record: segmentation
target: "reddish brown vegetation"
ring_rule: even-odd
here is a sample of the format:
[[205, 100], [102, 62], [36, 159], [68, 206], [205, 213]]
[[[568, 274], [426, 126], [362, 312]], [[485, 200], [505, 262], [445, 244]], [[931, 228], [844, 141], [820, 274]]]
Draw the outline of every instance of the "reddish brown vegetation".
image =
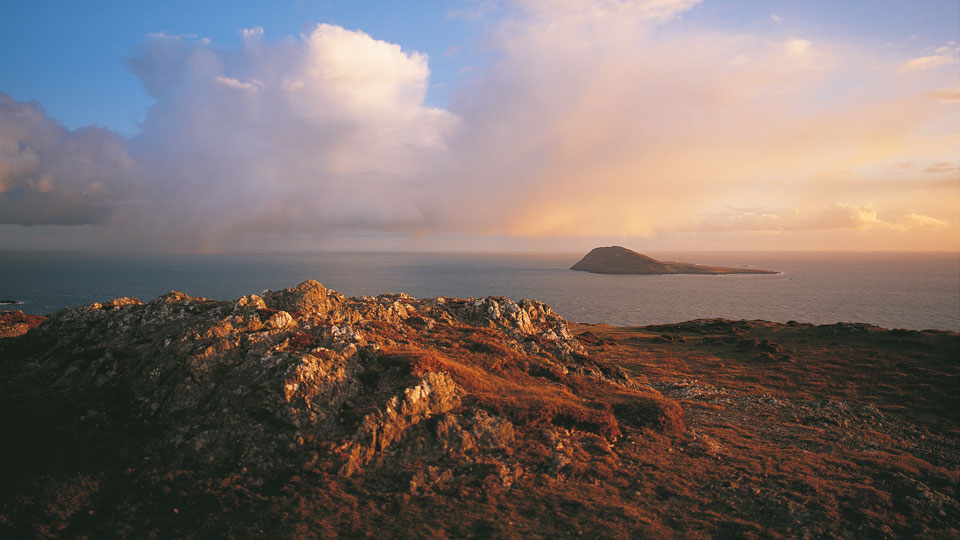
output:
[[[712, 530], [713, 534], [752, 537], [802, 535], [801, 531], [850, 537], [896, 537], [957, 538], [960, 509], [960, 472], [958, 468], [960, 341], [955, 333], [890, 331], [854, 325], [830, 327], [777, 323], [715, 320], [645, 328], [622, 328], [584, 324], [574, 332], [589, 332], [588, 347], [592, 355], [621, 365], [680, 402], [696, 435], [686, 437], [668, 462], [660, 461], [651, 477], [655, 492], [669, 493], [656, 504], [663, 519], [681, 521], [690, 528]], [[666, 331], [686, 339], [660, 339]], [[662, 455], [648, 445], [647, 459]]]
[[[618, 422], [609, 403], [595, 401], [604, 388], [594, 383], [584, 382], [580, 376], [572, 375], [573, 381], [557, 366], [546, 366], [520, 360], [518, 355], [493, 342], [474, 337], [462, 343], [463, 350], [452, 351], [449, 356], [434, 350], [409, 348], [386, 350], [385, 361], [408, 365], [412, 373], [419, 375], [430, 372], [448, 372], [466, 391], [472, 404], [505, 416], [518, 425], [533, 429], [548, 425], [585, 430], [614, 440], [621, 435]], [[568, 386], [555, 384], [562, 381], [576, 383]], [[637, 398], [645, 397], [637, 392]]]
[[624, 388], [598, 379], [576, 374], [549, 357], [523, 354], [504, 347], [501, 333], [490, 329], [467, 328], [463, 329], [440, 329], [431, 337], [451, 345], [442, 350], [422, 346], [386, 349], [385, 358], [409, 364], [416, 375], [432, 371], [447, 371], [467, 392], [471, 403], [506, 416], [524, 427], [536, 428], [545, 424], [588, 431], [615, 440], [621, 436], [620, 422], [640, 427], [654, 426], [672, 432], [681, 432], [684, 428], [681, 410], [655, 392]]
[[47, 317], [32, 315], [28, 315], [19, 310], [13, 311], [0, 311], [0, 338], [17, 336], [25, 333], [31, 329], [38, 327]]

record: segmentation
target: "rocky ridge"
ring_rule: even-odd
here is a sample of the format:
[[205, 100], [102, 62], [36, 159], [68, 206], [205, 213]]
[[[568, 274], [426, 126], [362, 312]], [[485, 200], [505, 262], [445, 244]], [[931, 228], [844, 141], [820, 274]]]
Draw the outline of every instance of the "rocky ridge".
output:
[[[612, 444], [622, 435], [621, 425], [673, 433], [685, 430], [680, 408], [651, 388], [637, 384], [623, 370], [590, 360], [562, 317], [540, 302], [496, 297], [473, 299], [416, 299], [401, 293], [351, 299], [309, 280], [293, 288], [242, 297], [235, 301], [217, 301], [171, 292], [145, 304], [127, 297], [58, 312], [22, 337], [0, 342], [7, 422], [14, 437], [28, 443], [39, 423], [52, 421], [92, 449], [92, 439], [119, 439], [116, 459], [127, 462], [138, 484], [165, 484], [164, 475], [177, 473], [204, 479], [229, 477], [244, 490], [308, 474], [329, 484], [359, 477], [360, 486], [379, 483], [383, 474], [404, 486], [391, 496], [423, 494], [437, 488], [470, 490], [487, 481], [506, 489], [524, 477], [560, 473], [565, 463], [556, 448], [574, 449], [589, 440]], [[114, 518], [112, 534], [136, 536], [171, 532], [162, 525], [149, 525], [149, 501], [128, 501]], [[0, 510], [0, 530], [30, 531], [30, 508], [7, 502]], [[79, 524], [69, 511], [60, 523], [39, 535], [56, 536]], [[194, 523], [196, 529], [224, 533], [222, 522]], [[43, 418], [52, 403], [63, 417]], [[101, 470], [90, 473], [92, 479], [108, 474]]]
[[266, 537], [293, 538], [369, 537], [638, 538], [958, 538], [960, 517], [960, 408], [956, 392], [960, 339], [955, 332], [890, 330], [853, 322], [824, 325], [707, 319], [637, 328], [570, 324], [541, 302], [498, 297], [417, 299], [403, 294], [348, 298], [309, 280], [296, 287], [222, 302], [172, 292], [146, 303], [125, 297], [43, 316], [0, 315], [0, 361], [0, 537]]

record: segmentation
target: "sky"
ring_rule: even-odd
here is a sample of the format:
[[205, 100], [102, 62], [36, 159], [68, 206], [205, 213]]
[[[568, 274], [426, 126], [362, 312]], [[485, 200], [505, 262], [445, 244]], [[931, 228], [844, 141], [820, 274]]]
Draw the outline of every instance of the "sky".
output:
[[960, 5], [955, 0], [893, 1], [665, 0], [335, 1], [219, 2], [36, 1], [0, 5], [0, 249], [67, 249], [175, 252], [372, 251], [577, 251], [615, 243], [641, 251], [800, 250], [881, 251], [960, 251]]

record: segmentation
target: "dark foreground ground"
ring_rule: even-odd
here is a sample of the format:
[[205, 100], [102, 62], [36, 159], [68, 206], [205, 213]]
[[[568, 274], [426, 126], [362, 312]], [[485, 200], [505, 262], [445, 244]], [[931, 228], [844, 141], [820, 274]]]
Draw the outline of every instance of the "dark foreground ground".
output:
[[706, 320], [642, 328], [568, 324], [541, 303], [500, 298], [418, 300], [401, 295], [348, 299], [309, 281], [296, 288], [221, 303], [172, 293], [144, 305], [129, 298], [61, 312], [44, 321], [0, 314], [0, 343], [0, 538], [443, 537], [546, 538], [959, 538], [960, 489], [960, 339], [955, 332], [885, 330], [855, 323], [819, 326], [748, 321]]

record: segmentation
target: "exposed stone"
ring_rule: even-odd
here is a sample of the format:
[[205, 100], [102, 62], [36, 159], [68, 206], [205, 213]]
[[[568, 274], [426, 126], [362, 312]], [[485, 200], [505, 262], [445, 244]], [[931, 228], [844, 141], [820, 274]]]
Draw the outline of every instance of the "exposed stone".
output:
[[[34, 343], [56, 343], [56, 352], [37, 349], [26, 359], [20, 376], [55, 380], [61, 391], [83, 401], [109, 395], [128, 396], [124, 409], [135, 421], [167, 433], [163, 440], [186, 462], [215, 466], [234, 465], [260, 471], [294, 468], [321, 443], [337, 445], [342, 475], [356, 475], [403, 439], [420, 440], [424, 434], [406, 435], [411, 428], [438, 415], [444, 415], [422, 444], [433, 445], [440, 454], [463, 457], [509, 450], [515, 439], [513, 423], [501, 416], [476, 407], [462, 412], [462, 397], [469, 393], [447, 372], [432, 370], [417, 376], [382, 371], [379, 348], [398, 339], [432, 348], [431, 332], [460, 332], [480, 327], [495, 332], [497, 344], [522, 356], [535, 350], [537, 367], [530, 366], [530, 373], [550, 373], [555, 381], [574, 373], [608, 384], [634, 386], [623, 370], [600, 366], [582, 357], [583, 348], [570, 334], [566, 321], [541, 302], [503, 298], [419, 300], [403, 294], [385, 294], [370, 298], [347, 298], [308, 280], [297, 287], [245, 296], [233, 301], [208, 300], [173, 291], [145, 304], [129, 297], [59, 311], [29, 336]], [[357, 409], [359, 400], [367, 410], [351, 433], [342, 433], [346, 410]], [[26, 326], [10, 323], [4, 329], [10, 336], [25, 333]]]
[[338, 303], [338, 298], [329, 296], [326, 287], [314, 280], [307, 280], [293, 288], [289, 288], [278, 291], [270, 291], [263, 295], [263, 299], [267, 306], [272, 309], [309, 314], [322, 314], [328, 312], [330, 308]]
[[385, 406], [365, 416], [357, 433], [350, 442], [343, 446], [340, 451], [345, 457], [345, 462], [341, 469], [342, 474], [349, 477], [361, 467], [372, 460], [376, 453], [383, 451], [402, 436], [407, 428], [439, 413], [447, 412], [460, 405], [460, 391], [450, 377], [443, 373], [429, 373], [415, 385], [405, 389], [401, 395], [394, 396], [388, 400]]

